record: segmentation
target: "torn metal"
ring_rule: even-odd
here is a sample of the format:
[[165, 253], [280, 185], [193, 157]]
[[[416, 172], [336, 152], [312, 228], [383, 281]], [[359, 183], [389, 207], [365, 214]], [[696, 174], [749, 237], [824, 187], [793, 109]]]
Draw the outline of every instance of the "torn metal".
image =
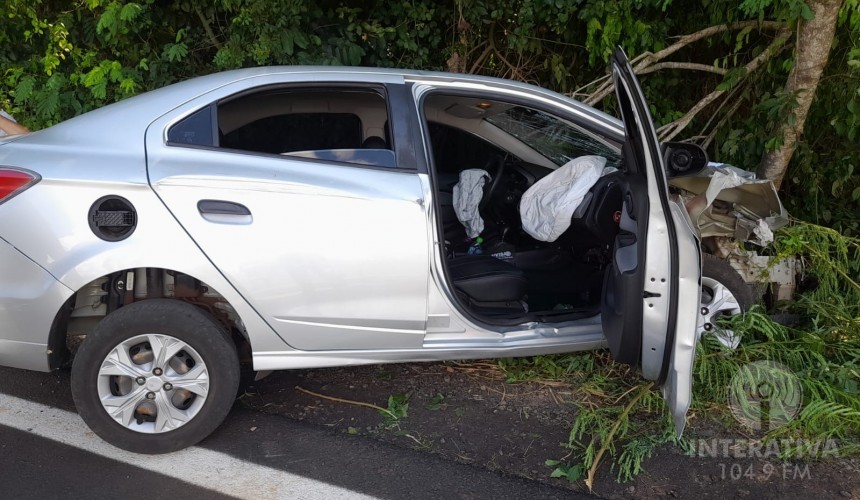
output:
[[698, 176], [671, 179], [670, 184], [680, 190], [688, 211], [699, 231], [702, 238], [711, 237], [729, 237], [741, 242], [750, 242], [763, 247], [772, 242], [774, 231], [788, 224], [788, 216], [771, 181], [756, 178], [755, 174], [730, 165], [711, 162]]

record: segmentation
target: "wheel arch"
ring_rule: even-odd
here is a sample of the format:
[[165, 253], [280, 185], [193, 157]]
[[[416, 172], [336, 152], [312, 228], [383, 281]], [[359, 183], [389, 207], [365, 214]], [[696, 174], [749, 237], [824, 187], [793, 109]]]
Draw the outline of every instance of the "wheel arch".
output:
[[128, 304], [154, 298], [170, 299], [189, 303], [213, 316], [222, 323], [233, 336], [240, 354], [250, 362], [252, 351], [274, 344], [278, 350], [289, 349], [240, 294], [218, 273], [203, 272], [199, 269], [187, 271], [165, 266], [117, 267], [116, 268], [100, 267], [89, 273], [75, 272], [74, 287], [65, 282], [74, 292], [56, 311], [48, 338], [48, 363], [51, 370], [64, 366], [70, 361], [73, 352], [91, 330], [110, 313]]

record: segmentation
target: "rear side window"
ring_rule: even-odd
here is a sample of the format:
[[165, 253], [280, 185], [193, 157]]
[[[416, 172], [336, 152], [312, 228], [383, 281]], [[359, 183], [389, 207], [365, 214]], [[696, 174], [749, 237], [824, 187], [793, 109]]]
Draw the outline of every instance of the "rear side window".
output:
[[363, 141], [361, 120], [357, 115], [350, 113], [320, 113], [297, 113], [278, 115], [259, 119], [240, 127], [225, 135], [221, 141], [222, 147], [255, 151], [275, 154], [288, 153], [298, 151], [357, 148], [361, 147]]
[[322, 88], [304, 89], [272, 87], [222, 100], [217, 106], [219, 146], [226, 149], [296, 158], [382, 167], [396, 167], [395, 155], [390, 133], [387, 103], [382, 89], [350, 88]]
[[168, 143], [175, 144], [203, 146], [216, 146], [215, 139], [215, 128], [212, 117], [212, 107], [208, 106], [195, 112], [181, 120], [169, 129], [168, 134]]

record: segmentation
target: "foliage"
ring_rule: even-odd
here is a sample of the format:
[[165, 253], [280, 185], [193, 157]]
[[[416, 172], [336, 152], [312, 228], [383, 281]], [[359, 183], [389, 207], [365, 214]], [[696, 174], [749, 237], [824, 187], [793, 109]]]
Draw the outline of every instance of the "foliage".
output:
[[[550, 0], [457, 0], [448, 3], [425, 0], [324, 0], [319, 2], [252, 0], [90, 0], [75, 2], [60, 0], [2, 0], [0, 23], [0, 104], [32, 128], [41, 128], [111, 102], [194, 76], [237, 67], [278, 64], [336, 64], [464, 71], [514, 78], [568, 93], [605, 74], [608, 57], [618, 43], [632, 56], [662, 50], [674, 37], [714, 25], [751, 19], [779, 21], [792, 28], [812, 14], [804, 0], [745, 0], [740, 4], [727, 0], [638, 0], [561, 2]], [[860, 232], [860, 177], [854, 174], [860, 166], [860, 35], [860, 0], [846, 0], [832, 54], [806, 126], [806, 132], [793, 161], [785, 188], [788, 207], [797, 216], [852, 234]], [[794, 61], [790, 48], [769, 61], [766, 68], [748, 76], [732, 69], [723, 77], [711, 73], [669, 69], [643, 75], [644, 90], [659, 126], [678, 119], [712, 87], [729, 90], [731, 106], [713, 104], [686, 128], [693, 137], [712, 134], [710, 157], [754, 170], [764, 151], [780, 144], [779, 125], [793, 120], [792, 105], [797, 96], [783, 95], [784, 80]], [[770, 33], [749, 27], [737, 32], [728, 31], [689, 46], [676, 56], [683, 61], [713, 62], [716, 68], [734, 68], [758, 54], [772, 38]]]
[[[797, 223], [780, 231], [774, 245], [778, 256], [803, 255], [808, 275], [815, 278], [815, 287], [803, 293], [791, 307], [804, 322], [793, 327], [777, 324], [760, 308], [730, 319], [725, 326], [741, 335], [742, 343], [736, 350], [728, 349], [711, 337], [705, 335], [698, 344], [693, 374], [693, 414], [709, 416], [731, 422], [727, 405], [732, 378], [744, 367], [758, 361], [776, 362], [786, 367], [796, 376], [802, 390], [803, 400], [799, 414], [786, 425], [774, 429], [762, 437], [765, 443], [775, 439], [798, 443], [837, 439], [839, 457], [860, 452], [860, 279], [860, 240], [844, 236], [829, 228], [802, 223]], [[563, 459], [546, 461], [553, 469], [552, 476], [579, 482], [599, 464], [599, 450], [606, 449], [618, 481], [625, 481], [643, 471], [643, 463], [658, 445], [675, 444], [687, 448], [689, 443], [675, 438], [672, 422], [657, 392], [644, 389], [646, 385], [610, 361], [604, 352], [586, 354], [545, 356], [512, 362], [504, 359], [500, 363], [509, 381], [532, 380], [563, 380], [579, 387], [592, 387], [587, 393], [599, 399], [578, 396], [577, 411], [566, 447], [570, 452]], [[555, 368], [583, 363], [584, 357], [591, 357], [589, 372], [561, 371]], [[798, 452], [793, 447], [779, 447], [781, 458], [789, 459]], [[804, 455], [810, 458], [826, 458], [823, 447], [818, 455], [808, 449]]]
[[386, 423], [391, 424], [395, 424], [408, 416], [408, 411], [410, 395], [408, 394], [394, 394], [389, 396], [387, 404], [387, 410], [378, 412], [386, 419]]
[[541, 356], [530, 358], [505, 358], [500, 360], [499, 364], [506, 376], [508, 382], [525, 381], [547, 379], [553, 380], [568, 379], [592, 372], [595, 367], [594, 357], [589, 354], [572, 354], [561, 357]]
[[774, 245], [778, 258], [785, 256], [802, 255], [807, 257], [806, 273], [815, 286], [799, 297], [796, 307], [805, 313], [804, 317], [813, 325], [832, 325], [837, 328], [848, 324], [853, 331], [839, 333], [860, 339], [860, 325], [855, 324], [860, 316], [860, 239], [843, 235], [832, 229], [812, 224], [799, 222], [783, 229], [776, 240]]

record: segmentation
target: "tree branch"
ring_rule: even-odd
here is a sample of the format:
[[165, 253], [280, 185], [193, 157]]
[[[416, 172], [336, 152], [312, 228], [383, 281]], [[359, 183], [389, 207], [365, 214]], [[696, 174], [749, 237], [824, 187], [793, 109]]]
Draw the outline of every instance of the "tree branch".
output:
[[674, 62], [660, 62], [646, 67], [637, 73], [639, 75], [647, 74], [664, 69], [682, 69], [707, 72], [723, 75], [727, 74], [728, 70], [710, 65], [696, 63]]
[[[658, 131], [661, 141], [669, 141], [678, 135], [682, 130], [686, 128], [695, 116], [707, 106], [725, 93], [725, 90], [714, 90], [700, 101], [683, 116], [679, 119], [661, 127]], [[758, 69], [761, 65], [772, 57], [785, 43], [791, 35], [791, 31], [783, 30], [779, 34], [764, 51], [744, 66], [745, 73], [745, 77]]]
[[771, 21], [760, 21], [752, 20], [729, 24], [717, 25], [705, 28], [697, 32], [679, 37], [678, 41], [662, 50], [652, 54], [647, 55], [634, 69], [640, 69], [655, 62], [663, 59], [692, 43], [714, 35], [730, 31], [742, 30], [748, 27], [757, 27], [761, 30], [784, 30], [786, 26], [785, 22]]
[[[744, 100], [739, 98], [733, 98], [748, 82], [743, 82], [734, 86], [715, 110], [711, 113], [709, 118], [697, 136], [693, 136], [690, 140], [699, 142], [699, 145], [706, 149], [713, 140], [720, 129], [737, 110]], [[720, 112], [728, 102], [732, 103], [727, 111], [717, 122], [712, 129], [711, 125], [718, 117]], [[709, 128], [710, 132], [705, 135]]]
[[488, 44], [487, 46], [477, 58], [469, 71], [470, 74], [474, 74], [481, 66], [486, 58], [490, 53], [493, 49], [492, 45]]
[[205, 32], [212, 43], [216, 48], [220, 50], [222, 48], [222, 44], [218, 40], [211, 28], [209, 21], [205, 17], [199, 8], [195, 7], [195, 11], [203, 26]]
[[726, 112], [725, 114], [717, 123], [700, 144], [703, 149], [707, 149], [716, 136], [718, 132], [722, 127], [734, 114], [740, 106], [743, 100], [739, 99], [736, 99]]
[[[647, 74], [658, 69], [646, 71], [650, 66], [660, 66], [655, 64], [692, 43], [717, 34], [743, 29], [749, 27], [757, 27], [763, 30], [782, 30], [786, 27], [785, 23], [774, 21], [745, 21], [736, 23], [712, 26], [690, 34], [681, 36], [678, 41], [662, 50], [655, 53], [646, 52], [637, 56], [632, 62], [634, 74]], [[604, 82], [593, 94], [582, 102], [593, 106], [614, 91], [614, 85], [610, 79]], [[671, 68], [670, 64], [695, 64], [696, 68], [690, 67], [686, 69], [704, 70], [705, 65], [690, 63], [660, 63], [667, 64], [666, 68]], [[601, 80], [595, 80], [592, 84]], [[582, 88], [587, 88], [590, 84]]]
[[[578, 88], [568, 96], [575, 97], [580, 94], [580, 91], [584, 90], [600, 82], [604, 83], [597, 89], [599, 90], [606, 84], [605, 80], [610, 78], [611, 76], [610, 74], [606, 74]], [[582, 94], [587, 96], [591, 94], [589, 94]]]

